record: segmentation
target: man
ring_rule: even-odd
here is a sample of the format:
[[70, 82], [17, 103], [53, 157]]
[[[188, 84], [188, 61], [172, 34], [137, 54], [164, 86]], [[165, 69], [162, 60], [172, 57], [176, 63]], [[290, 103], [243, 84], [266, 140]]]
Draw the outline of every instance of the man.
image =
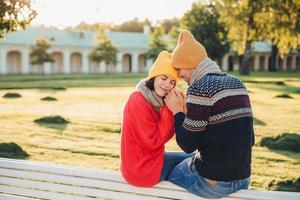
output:
[[182, 31], [172, 57], [172, 66], [178, 70], [179, 76], [185, 80], [189, 85], [186, 96], [187, 110], [186, 115], [183, 111], [182, 107], [183, 99], [177, 91], [173, 91], [166, 96], [165, 101], [167, 106], [174, 114], [176, 134], [176, 140], [179, 146], [187, 153], [197, 151], [196, 155], [192, 158], [187, 158], [174, 168], [169, 177], [168, 180], [180, 186], [197, 195], [208, 198], [218, 198], [226, 196], [240, 189], [246, 189], [250, 183], [251, 163], [251, 152], [254, 141], [253, 121], [251, 105], [247, 90], [241, 81], [237, 78], [222, 72], [217, 64], [208, 57], [205, 48], [195, 39], [191, 33], [187, 31]]

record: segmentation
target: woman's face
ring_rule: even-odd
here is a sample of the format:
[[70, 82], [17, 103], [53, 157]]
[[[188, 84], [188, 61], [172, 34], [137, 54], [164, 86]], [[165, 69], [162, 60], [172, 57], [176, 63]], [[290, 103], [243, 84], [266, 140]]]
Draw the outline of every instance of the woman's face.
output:
[[157, 76], [154, 81], [154, 91], [158, 96], [163, 97], [172, 89], [174, 88], [176, 84], [176, 80], [170, 76], [166, 75], [159, 75], [161, 76]]

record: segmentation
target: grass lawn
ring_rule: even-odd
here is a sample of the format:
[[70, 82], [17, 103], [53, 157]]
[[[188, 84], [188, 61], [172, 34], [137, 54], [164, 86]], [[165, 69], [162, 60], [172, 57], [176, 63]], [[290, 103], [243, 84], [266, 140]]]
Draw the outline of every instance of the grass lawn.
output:
[[[123, 105], [127, 97], [134, 89], [135, 85], [146, 74], [108, 74], [106, 75], [76, 75], [68, 76], [64, 75], [42, 76], [0, 76], [0, 144], [14, 142], [30, 155], [27, 159], [48, 162], [78, 166], [119, 170], [119, 155], [120, 127]], [[260, 146], [260, 140], [264, 137], [280, 135], [284, 133], [295, 133], [300, 135], [300, 73], [273, 73], [257, 72], [247, 76], [239, 76], [245, 83], [249, 91], [256, 121], [255, 126], [256, 141], [253, 151], [252, 178], [251, 188], [274, 189], [283, 182], [300, 180], [300, 153], [294, 153], [289, 151], [275, 150]], [[60, 115], [71, 122], [64, 125], [49, 125], [37, 124], [33, 120], [50, 115]], [[180, 151], [174, 139], [167, 144], [167, 151]], [[1, 98], [9, 92], [22, 94], [22, 98]], [[58, 101], [40, 101], [47, 96], [55, 97]], [[277, 95], [287, 94], [292, 98], [276, 98]], [[179, 87], [186, 88], [185, 83], [180, 82]], [[292, 189], [288, 184], [287, 189]], [[295, 190], [300, 191], [299, 186]]]

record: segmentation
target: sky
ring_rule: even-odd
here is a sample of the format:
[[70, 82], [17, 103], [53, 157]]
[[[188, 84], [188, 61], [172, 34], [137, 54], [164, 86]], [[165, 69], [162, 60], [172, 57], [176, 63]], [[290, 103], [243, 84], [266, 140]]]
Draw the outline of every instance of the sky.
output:
[[32, 7], [38, 12], [38, 16], [32, 21], [32, 25], [41, 24], [60, 27], [71, 26], [76, 25], [83, 21], [87, 23], [98, 23], [96, 22], [120, 24], [125, 21], [131, 20], [134, 18], [138, 18], [141, 20], [148, 19], [153, 22], [164, 19], [170, 19], [176, 17], [178, 18], [183, 16], [183, 14], [191, 8], [192, 3], [197, 0], [32, 0]]

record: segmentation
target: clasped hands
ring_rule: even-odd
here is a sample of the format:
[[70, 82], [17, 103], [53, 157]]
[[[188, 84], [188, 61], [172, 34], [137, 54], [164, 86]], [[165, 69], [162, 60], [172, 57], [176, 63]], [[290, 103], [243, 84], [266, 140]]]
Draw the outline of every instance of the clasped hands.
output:
[[186, 105], [185, 96], [185, 92], [177, 88], [174, 88], [166, 95], [164, 99], [165, 103], [170, 111], [175, 115], [175, 114], [179, 112], [183, 112], [186, 113]]

